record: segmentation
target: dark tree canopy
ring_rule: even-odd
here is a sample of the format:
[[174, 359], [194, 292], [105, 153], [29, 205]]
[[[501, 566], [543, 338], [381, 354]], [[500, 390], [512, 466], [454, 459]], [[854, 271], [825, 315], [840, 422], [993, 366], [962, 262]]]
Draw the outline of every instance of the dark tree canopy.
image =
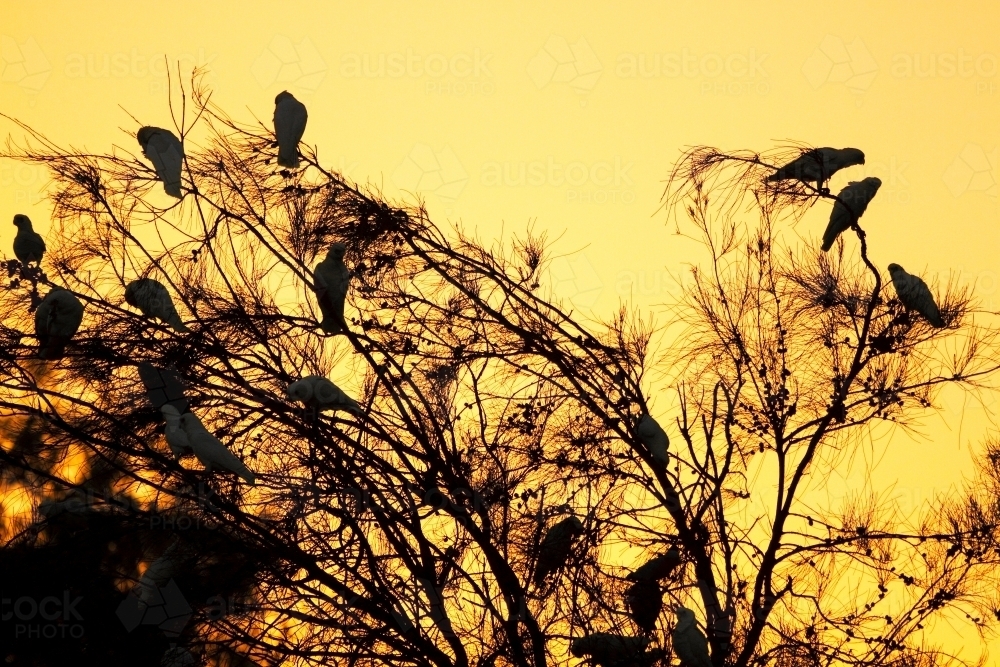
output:
[[[817, 507], [804, 497], [807, 484], [890, 428], [906, 427], [932, 404], [941, 385], [985, 388], [997, 367], [997, 331], [962, 288], [931, 285], [947, 326], [938, 329], [901, 304], [884, 268], [875, 265], [858, 219], [826, 255], [785, 233], [811, 205], [828, 207], [838, 196], [803, 182], [764, 179], [809, 147], [791, 146], [766, 154], [689, 150], [671, 174], [664, 200], [667, 216], [708, 251], [681, 299], [668, 313], [677, 336], [625, 306], [606, 323], [586, 324], [539, 288], [548, 256], [543, 235], [486, 244], [460, 229], [435, 226], [422, 206], [399, 206], [327, 169], [304, 143], [297, 171], [276, 166], [276, 138], [268, 123], [239, 123], [214, 106], [196, 78], [171, 109], [184, 154], [180, 200], [170, 197], [133, 143], [101, 155], [62, 149], [17, 120], [26, 138], [4, 154], [49, 168], [53, 211], [41, 267], [8, 260], [9, 285], [0, 293], [0, 411], [6, 428], [0, 463], [4, 485], [28, 492], [37, 510], [6, 533], [0, 555], [5, 595], [42, 596], [65, 590], [82, 597], [83, 637], [42, 644], [4, 627], [2, 645], [10, 664], [57, 665], [82, 655], [106, 665], [154, 664], [174, 645], [207, 664], [543, 667], [583, 655], [604, 666], [676, 664], [673, 633], [678, 604], [694, 611], [715, 665], [949, 665], [922, 630], [935, 617], [963, 618], [983, 633], [996, 617], [997, 446], [988, 443], [980, 486], [935, 508], [920, 525], [907, 525], [891, 503], [858, 497], [844, 506]], [[176, 459], [164, 438], [164, 420], [138, 372], [145, 362], [181, 378], [188, 407], [257, 477], [253, 487], [224, 470], [207, 473], [192, 455]], [[130, 630], [116, 611], [171, 544], [172, 578], [191, 610], [174, 626], [144, 620]], [[55, 285], [71, 290], [84, 305], [84, 320], [59, 360], [38, 360], [33, 311]], [[351, 275], [342, 336], [321, 331], [313, 267], [339, 242]], [[124, 300], [126, 284], [142, 277], [165, 285], [189, 333], [144, 315]], [[331, 378], [360, 409], [325, 411], [285, 396], [288, 385], [311, 374]], [[652, 414], [670, 437], [666, 464], [644, 442], [639, 419], [665, 404]], [[672, 554], [627, 578], [650, 559]]]

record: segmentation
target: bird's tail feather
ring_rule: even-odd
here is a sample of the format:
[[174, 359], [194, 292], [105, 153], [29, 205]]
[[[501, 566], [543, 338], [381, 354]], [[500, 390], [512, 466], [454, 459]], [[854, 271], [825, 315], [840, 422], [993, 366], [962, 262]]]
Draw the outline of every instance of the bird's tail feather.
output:
[[281, 166], [294, 169], [299, 167], [299, 159], [297, 147], [293, 147], [290, 151], [282, 151], [279, 149], [277, 164]]

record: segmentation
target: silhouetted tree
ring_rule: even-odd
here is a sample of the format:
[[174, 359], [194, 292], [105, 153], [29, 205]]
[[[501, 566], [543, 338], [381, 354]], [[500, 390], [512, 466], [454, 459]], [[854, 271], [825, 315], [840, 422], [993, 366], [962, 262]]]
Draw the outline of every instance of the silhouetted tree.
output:
[[[777, 230], [829, 195], [806, 184], [763, 180], [799, 149], [762, 156], [697, 149], [686, 154], [672, 175], [664, 203], [704, 242], [709, 256], [671, 316], [686, 327], [663, 359], [652, 359], [651, 340], [665, 332], [624, 308], [606, 323], [589, 327], [539, 290], [547, 255], [543, 236], [486, 245], [460, 230], [435, 227], [421, 206], [400, 207], [322, 167], [315, 151], [301, 144], [300, 170], [278, 168], [272, 129], [239, 123], [214, 106], [196, 78], [174, 118], [185, 151], [181, 200], [168, 199], [148, 162], [122, 148], [104, 156], [61, 149], [21, 122], [28, 141], [5, 154], [49, 168], [53, 216], [41, 269], [9, 261], [11, 284], [0, 295], [0, 402], [10, 434], [0, 457], [6, 489], [30, 492], [38, 511], [8, 531], [0, 565], [19, 596], [48, 595], [47, 583], [85, 596], [86, 637], [48, 648], [4, 630], [4, 650], [11, 664], [62, 664], [81, 648], [104, 664], [147, 664], [175, 643], [209, 664], [365, 664], [534, 667], [567, 661], [570, 647], [604, 665], [667, 664], [677, 604], [693, 609], [705, 629], [714, 665], [933, 665], [937, 654], [921, 645], [921, 623], [945, 610], [976, 607], [964, 544], [990, 539], [993, 522], [904, 527], [891, 506], [861, 499], [845, 507], [815, 508], [803, 499], [805, 484], [881, 432], [880, 422], [908, 425], [945, 382], [977, 386], [996, 368], [995, 330], [974, 322], [967, 294], [950, 288], [938, 302], [948, 328], [936, 329], [902, 308], [869, 256], [860, 226], [829, 255], [783, 242]], [[205, 475], [193, 458], [175, 459], [162, 436], [164, 421], [138, 375], [142, 361], [170, 369], [183, 380], [190, 408], [257, 476], [254, 487], [223, 471]], [[173, 543], [176, 584], [190, 607], [190, 617], [166, 628], [147, 619], [130, 632], [115, 614], [145, 569]], [[33, 309], [54, 284], [72, 290], [85, 305], [84, 322], [59, 361], [39, 361], [33, 339]], [[343, 336], [323, 333], [311, 268], [340, 242], [351, 274]], [[168, 287], [188, 333], [142, 315], [123, 301], [127, 283], [149, 277]], [[678, 399], [675, 413], [658, 417], [674, 438], [664, 460], [646, 445], [652, 370], [665, 371]], [[308, 375], [330, 375], [361, 410], [327, 412], [285, 397], [286, 386]], [[670, 555], [627, 580], [648, 558], [621, 555], [627, 546]], [[664, 597], [657, 620], [655, 600], [639, 599], [646, 588]], [[994, 558], [982, 547], [975, 566]]]

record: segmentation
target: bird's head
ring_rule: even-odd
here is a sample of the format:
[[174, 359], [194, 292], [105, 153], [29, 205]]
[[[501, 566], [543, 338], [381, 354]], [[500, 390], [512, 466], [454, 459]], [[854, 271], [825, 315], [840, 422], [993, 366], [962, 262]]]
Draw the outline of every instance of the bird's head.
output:
[[275, 104], [279, 104], [282, 100], [289, 99], [295, 99], [291, 93], [286, 90], [278, 94], [275, 99]]
[[128, 304], [134, 307], [138, 307], [136, 297], [141, 285], [140, 281], [136, 280], [128, 284], [125, 289], [124, 298]]
[[286, 397], [291, 400], [306, 402], [313, 398], [313, 389], [310, 383], [303, 379], [289, 384], [286, 390]]
[[866, 184], [871, 190], [873, 194], [878, 191], [882, 184], [882, 180], [877, 177], [866, 177], [862, 182]]
[[137, 138], [138, 142], [143, 149], [145, 149], [146, 145], [158, 129], [150, 126], [143, 126], [137, 133]]
[[341, 242], [335, 242], [329, 248], [327, 257], [336, 260], [342, 260], [346, 252], [346, 245]]
[[164, 404], [160, 410], [166, 421], [171, 422], [181, 419], [182, 416], [176, 407], [170, 404]]
[[848, 165], [861, 165], [865, 164], [865, 155], [860, 149], [852, 148], [844, 148], [841, 152]]
[[586, 650], [585, 646], [587, 642], [584, 641], [585, 638], [576, 638], [571, 644], [570, 650], [571, 654], [575, 657], [581, 657], [585, 654]]
[[186, 430], [200, 426], [201, 424], [197, 417], [194, 413], [188, 412], [180, 416], [181, 423]]
[[678, 618], [678, 623], [693, 623], [695, 619], [695, 615], [693, 611], [685, 607], [677, 605], [674, 610]]
[[32, 230], [32, 224], [28, 216], [21, 214], [16, 214], [13, 219], [13, 224], [20, 229]]
[[896, 263], [892, 263], [888, 265], [888, 270], [891, 275], [895, 275], [900, 272], [904, 271], [902, 267]]
[[576, 533], [580, 533], [584, 531], [584, 527], [582, 523], [578, 517], [572, 516], [566, 521], [566, 525], [569, 530]]

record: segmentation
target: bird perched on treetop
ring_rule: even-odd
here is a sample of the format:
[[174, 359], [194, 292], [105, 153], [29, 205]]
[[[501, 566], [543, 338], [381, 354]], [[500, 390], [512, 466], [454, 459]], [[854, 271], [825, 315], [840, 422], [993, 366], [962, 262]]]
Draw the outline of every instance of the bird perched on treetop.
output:
[[901, 303], [908, 309], [917, 311], [935, 327], [939, 328], [946, 327], [938, 307], [928, 286], [920, 277], [908, 273], [899, 265], [894, 263], [888, 265], [893, 285]]
[[331, 245], [325, 259], [317, 264], [314, 270], [315, 292], [323, 318], [320, 327], [324, 332], [332, 334], [344, 333], [347, 327], [344, 315], [345, 302], [350, 278], [350, 272], [344, 262], [346, 247], [343, 243], [337, 242]]
[[13, 219], [13, 223], [18, 229], [13, 242], [13, 250], [16, 258], [25, 265], [32, 261], [39, 264], [46, 249], [44, 239], [32, 229], [32, 224], [28, 216], [21, 214], [16, 214]]
[[842, 168], [865, 163], [865, 156], [861, 150], [853, 148], [836, 149], [829, 147], [822, 147], [806, 151], [793, 161], [781, 167], [773, 174], [768, 176], [766, 180], [771, 182], [790, 179], [794, 179], [807, 183], [816, 182], [817, 189], [824, 194], [830, 191], [822, 186], [831, 176]]
[[39, 305], [35, 313], [35, 326], [36, 336], [39, 340], [39, 355], [41, 359], [49, 360], [60, 359], [63, 355], [65, 346], [81, 326], [84, 306], [74, 294], [68, 290], [56, 287], [48, 293]]
[[659, 555], [648, 561], [636, 570], [625, 577], [627, 580], [639, 582], [649, 581], [654, 582], [668, 577], [681, 562], [680, 552], [676, 547], [672, 547], [665, 553]]
[[277, 160], [278, 165], [290, 168], [297, 168], [299, 164], [299, 157], [297, 147], [304, 133], [308, 116], [305, 105], [300, 102], [288, 91], [283, 91], [276, 96], [273, 121], [279, 150]]
[[191, 331], [181, 321], [170, 294], [165, 286], [156, 280], [148, 278], [143, 278], [130, 282], [126, 288], [124, 296], [127, 303], [139, 309], [145, 316], [158, 319], [167, 323], [177, 332], [184, 333]]
[[643, 443], [649, 450], [654, 460], [664, 464], [668, 463], [667, 452], [669, 444], [669, 440], [666, 433], [654, 418], [647, 414], [644, 414], [639, 421], [636, 428], [636, 432], [638, 436]]
[[868, 177], [860, 181], [852, 182], [840, 191], [834, 204], [828, 225], [824, 233], [822, 248], [824, 252], [829, 251], [837, 237], [861, 217], [881, 186], [881, 180], [876, 177]]
[[643, 651], [651, 643], [649, 639], [642, 637], [623, 636], [606, 633], [595, 633], [576, 639], [571, 644], [570, 651], [574, 657], [590, 656], [593, 662], [603, 667], [607, 667], [635, 657]]
[[694, 612], [680, 605], [676, 610], [678, 621], [672, 634], [673, 651], [688, 667], [712, 667], [707, 640], [705, 636], [697, 626]]
[[163, 182], [166, 193], [179, 199], [183, 197], [181, 189], [181, 176], [184, 154], [183, 146], [178, 138], [170, 130], [149, 126], [141, 127], [137, 134], [138, 141], [146, 157], [152, 162], [158, 178]]
[[188, 412], [180, 416], [180, 423], [197, 458], [206, 467], [206, 472], [211, 473], [214, 468], [223, 468], [235, 473], [250, 484], [255, 484], [255, 476], [219, 439], [206, 429], [195, 413]]
[[558, 570], [563, 567], [571, 550], [574, 536], [584, 531], [583, 523], [576, 516], [571, 516], [557, 523], [551, 527], [540, 544], [538, 561], [534, 577], [534, 583], [540, 586], [548, 574]]
[[290, 384], [286, 390], [287, 398], [321, 410], [345, 410], [361, 416], [362, 412], [358, 403], [349, 397], [329, 379], [316, 375], [310, 375]]

